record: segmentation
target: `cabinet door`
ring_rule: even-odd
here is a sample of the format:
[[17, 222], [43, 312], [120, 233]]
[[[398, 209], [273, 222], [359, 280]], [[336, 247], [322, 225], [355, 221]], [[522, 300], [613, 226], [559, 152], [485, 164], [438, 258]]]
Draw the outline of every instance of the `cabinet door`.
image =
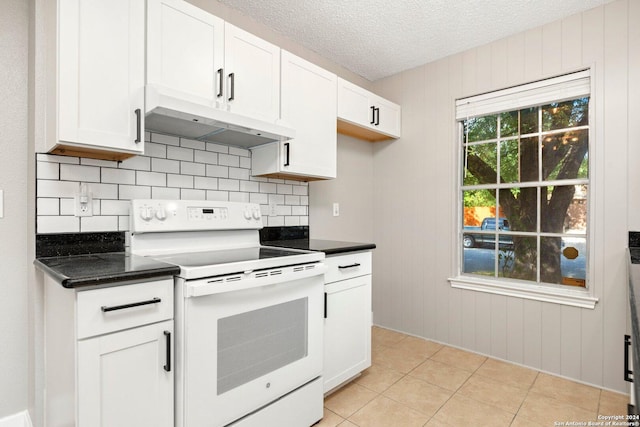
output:
[[336, 75], [325, 70], [286, 51], [282, 51], [281, 112], [283, 122], [297, 130], [295, 139], [281, 143], [280, 169], [286, 173], [324, 178], [335, 178], [337, 165], [336, 124], [337, 93], [336, 89], [337, 79]]
[[223, 103], [222, 84], [224, 80], [224, 21], [182, 0], [148, 0], [147, 23], [147, 83], [160, 93], [210, 107], [221, 107]]
[[400, 137], [401, 120], [400, 113], [400, 106], [380, 97], [373, 95], [371, 102], [373, 106], [377, 109], [376, 112], [374, 127], [376, 131], [389, 135], [396, 138]]
[[174, 421], [173, 408], [173, 361], [172, 346], [173, 320], [92, 338], [78, 342], [78, 427], [144, 427], [173, 426]]
[[138, 138], [144, 130], [144, 38], [145, 6], [143, 1], [137, 0], [60, 0], [58, 8], [58, 33], [59, 37], [58, 58], [58, 140], [63, 143], [117, 151], [143, 152], [143, 138]]
[[360, 126], [367, 127], [371, 127], [375, 121], [374, 112], [370, 103], [370, 93], [364, 89], [343, 79], [338, 78], [338, 94], [337, 117]]
[[230, 24], [225, 22], [225, 101], [227, 102], [229, 111], [269, 122], [275, 123], [280, 117], [280, 48]]
[[323, 375], [325, 392], [329, 391], [367, 368], [371, 365], [371, 274], [325, 285], [326, 296], [326, 313], [324, 335], [324, 364]]

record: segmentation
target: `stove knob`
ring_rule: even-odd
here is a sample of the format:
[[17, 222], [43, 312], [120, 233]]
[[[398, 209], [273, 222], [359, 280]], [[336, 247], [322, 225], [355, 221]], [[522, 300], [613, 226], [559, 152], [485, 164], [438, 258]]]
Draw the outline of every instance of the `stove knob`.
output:
[[163, 221], [165, 220], [167, 216], [164, 207], [159, 207], [155, 212], [155, 216], [158, 220]]
[[140, 209], [140, 217], [145, 221], [149, 221], [153, 219], [154, 213], [153, 208], [151, 207], [145, 206]]
[[256, 209], [254, 209], [253, 213], [253, 217], [255, 220], [259, 220], [261, 218], [261, 214], [260, 210]]
[[246, 220], [250, 220], [252, 218], [252, 214], [250, 210], [246, 209], [244, 212], [244, 217]]

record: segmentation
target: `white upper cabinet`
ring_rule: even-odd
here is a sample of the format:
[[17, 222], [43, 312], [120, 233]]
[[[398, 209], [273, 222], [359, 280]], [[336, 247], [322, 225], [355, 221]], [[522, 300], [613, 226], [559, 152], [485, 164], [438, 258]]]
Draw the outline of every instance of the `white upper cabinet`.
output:
[[145, 9], [144, 2], [139, 0], [98, 1], [60, 0], [48, 8], [46, 45], [49, 52], [56, 52], [47, 63], [47, 79], [51, 90], [47, 90], [47, 136], [43, 151], [55, 153], [109, 159], [120, 159], [143, 153], [144, 111], [144, 35]]
[[338, 109], [337, 113], [338, 121], [338, 132], [370, 141], [379, 141], [401, 137], [401, 110], [400, 106], [387, 100], [339, 77], [338, 82]]
[[223, 74], [224, 60], [224, 21], [182, 0], [148, 0], [147, 5], [147, 84], [163, 94], [210, 107], [220, 108], [223, 104], [222, 86], [224, 82]]
[[183, 0], [148, 0], [147, 25], [147, 92], [147, 112], [156, 107], [156, 103], [149, 100], [155, 96], [166, 96], [206, 107], [219, 109], [270, 123], [276, 123], [280, 117], [280, 48], [238, 28]]
[[226, 84], [225, 101], [229, 106], [229, 111], [269, 122], [276, 122], [280, 117], [280, 48], [230, 24], [225, 22], [225, 74]]
[[275, 176], [292, 179], [327, 179], [336, 177], [337, 157], [336, 137], [337, 79], [336, 75], [288, 52], [283, 50], [281, 56], [281, 116], [283, 123], [296, 129], [296, 137], [291, 140], [254, 148], [252, 156], [252, 175]]

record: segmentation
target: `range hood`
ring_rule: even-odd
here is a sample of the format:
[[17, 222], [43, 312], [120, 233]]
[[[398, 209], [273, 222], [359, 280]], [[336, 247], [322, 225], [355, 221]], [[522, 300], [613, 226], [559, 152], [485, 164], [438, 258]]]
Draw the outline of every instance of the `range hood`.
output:
[[146, 106], [145, 129], [151, 131], [220, 144], [249, 148], [276, 141], [282, 141], [291, 139], [295, 137], [295, 130], [289, 127], [263, 121], [195, 103], [190, 101], [159, 93], [155, 88], [147, 86], [146, 91]]

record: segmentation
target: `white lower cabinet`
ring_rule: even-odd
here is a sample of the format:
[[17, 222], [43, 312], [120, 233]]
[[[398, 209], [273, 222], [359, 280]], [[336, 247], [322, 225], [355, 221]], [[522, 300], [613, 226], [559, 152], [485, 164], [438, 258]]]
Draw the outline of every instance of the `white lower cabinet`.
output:
[[325, 393], [341, 385], [369, 367], [371, 363], [371, 327], [372, 323], [371, 302], [372, 283], [371, 268], [371, 252], [366, 252], [326, 257], [325, 263], [329, 265], [329, 270], [326, 274], [325, 295], [324, 361], [323, 376]]
[[126, 284], [105, 288], [78, 291], [64, 288], [51, 279], [45, 278], [45, 427], [169, 427], [174, 425], [173, 312], [173, 280], [169, 278], [139, 283]]

